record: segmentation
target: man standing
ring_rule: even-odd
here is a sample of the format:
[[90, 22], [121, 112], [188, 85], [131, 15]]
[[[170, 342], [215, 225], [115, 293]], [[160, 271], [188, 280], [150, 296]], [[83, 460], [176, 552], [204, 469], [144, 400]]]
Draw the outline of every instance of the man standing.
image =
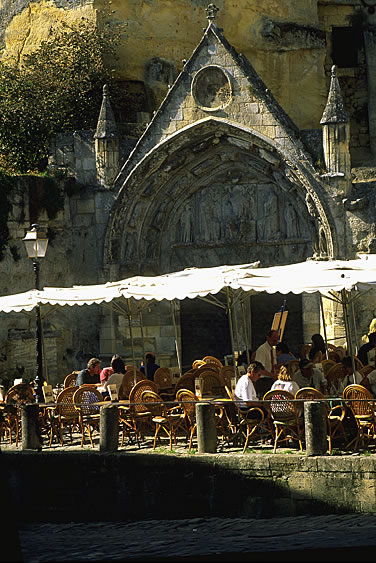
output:
[[101, 364], [99, 358], [91, 358], [87, 364], [87, 368], [82, 370], [77, 374], [76, 385], [80, 386], [84, 384], [90, 384], [101, 385], [100, 380]]
[[259, 398], [262, 399], [264, 395], [271, 387], [273, 383], [277, 378], [277, 372], [276, 368], [277, 364], [275, 347], [279, 339], [279, 332], [276, 330], [270, 330], [266, 336], [266, 341], [256, 349], [255, 361], [260, 362], [264, 367], [256, 386], [256, 391]]

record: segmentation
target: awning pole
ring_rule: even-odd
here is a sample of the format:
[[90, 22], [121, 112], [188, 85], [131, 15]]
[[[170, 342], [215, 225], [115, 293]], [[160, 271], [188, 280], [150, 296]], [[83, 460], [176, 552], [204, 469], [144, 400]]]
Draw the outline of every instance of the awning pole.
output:
[[230, 331], [231, 344], [233, 360], [233, 367], [235, 380], [237, 381], [237, 372], [235, 363], [234, 346], [233, 330], [232, 319], [232, 311], [230, 295], [229, 289], [230, 288], [226, 287], [227, 307], [228, 319]]
[[355, 315], [354, 304], [354, 300], [351, 300], [351, 306], [353, 322], [354, 329], [355, 335], [355, 353], [357, 356], [358, 350], [358, 340], [357, 327]]
[[[236, 339], [236, 343], [238, 354], [239, 354], [240, 347], [239, 344], [239, 337], [238, 324], [237, 315], [235, 309], [235, 307], [233, 311], [234, 318], [234, 322]], [[235, 362], [235, 357], [234, 360]]]
[[[140, 322], [141, 335], [142, 345], [142, 350], [143, 358], [145, 361], [145, 344], [144, 339], [143, 320], [142, 312], [141, 308], [139, 312]], [[146, 371], [146, 367], [145, 365], [145, 369]]]
[[341, 290], [342, 304], [344, 317], [344, 321], [347, 343], [347, 354], [351, 357], [354, 383], [355, 383], [355, 371], [356, 369], [354, 356], [353, 351], [352, 341], [350, 331], [349, 315], [348, 308], [348, 300], [347, 291], [344, 289]]
[[324, 336], [326, 353], [326, 357], [328, 360], [328, 348], [327, 337], [325, 320], [323, 304], [322, 296], [320, 293], [320, 308], [322, 317], [323, 327]]
[[131, 299], [127, 298], [128, 312], [128, 322], [129, 326], [131, 343], [132, 353], [133, 366], [134, 374], [134, 384], [137, 384], [136, 367], [135, 353], [134, 346], [133, 337], [131, 320], [132, 318], [131, 313], [130, 300]]
[[182, 371], [181, 360], [178, 341], [178, 337], [176, 320], [175, 311], [175, 302], [173, 299], [170, 303], [174, 329], [175, 339], [175, 346], [177, 359], [180, 375], [181, 376], [182, 375]]
[[243, 299], [241, 303], [242, 313], [243, 327], [244, 333], [245, 345], [247, 361], [247, 365], [251, 364], [250, 363], [249, 350], [249, 344], [248, 329], [246, 317], [244, 300]]

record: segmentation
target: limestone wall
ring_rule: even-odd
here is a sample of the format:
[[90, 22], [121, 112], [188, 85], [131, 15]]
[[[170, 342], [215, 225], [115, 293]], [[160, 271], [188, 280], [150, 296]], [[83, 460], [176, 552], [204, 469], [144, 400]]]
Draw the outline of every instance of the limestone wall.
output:
[[[318, 457], [309, 458], [295, 454], [231, 455], [227, 456], [211, 454], [199, 455], [149, 455], [123, 452], [105, 455], [95, 452], [80, 452], [41, 453], [23, 452], [3, 453], [4, 463], [8, 472], [10, 492], [23, 522], [122, 521], [207, 517], [227, 517], [262, 518], [303, 515], [346, 513], [376, 513], [376, 497], [375, 493], [376, 461], [374, 456]], [[98, 503], [98, 491], [101, 491], [101, 499]], [[234, 491], [241, 491], [241, 495], [234, 495]], [[54, 479], [45, 479], [48, 474]]]

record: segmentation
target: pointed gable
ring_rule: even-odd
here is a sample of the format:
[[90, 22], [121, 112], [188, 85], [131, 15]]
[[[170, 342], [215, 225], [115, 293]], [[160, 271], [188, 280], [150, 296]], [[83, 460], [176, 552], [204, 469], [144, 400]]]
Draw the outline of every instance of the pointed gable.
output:
[[231, 46], [215, 23], [215, 14], [207, 10], [209, 23], [199, 44], [179, 75], [122, 169], [117, 180], [118, 185], [122, 184], [142, 158], [160, 144], [183, 129], [212, 118], [243, 128], [247, 128], [268, 138], [298, 158], [310, 161], [311, 159], [305, 151], [296, 126], [280, 106], [246, 57], [239, 53]]

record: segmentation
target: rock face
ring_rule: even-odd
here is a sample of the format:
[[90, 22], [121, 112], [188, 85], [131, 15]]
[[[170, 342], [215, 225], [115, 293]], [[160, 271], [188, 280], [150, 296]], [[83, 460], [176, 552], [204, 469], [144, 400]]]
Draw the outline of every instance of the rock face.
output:
[[[374, 124], [363, 120], [358, 104], [373, 106], [372, 91], [368, 94], [365, 79], [367, 69], [360, 51], [358, 67], [338, 66], [334, 85], [330, 88], [332, 26], [345, 29], [357, 9], [333, 0], [333, 6], [305, 0], [266, 1], [251, 8], [248, 2], [227, 2], [222, 12], [210, 4], [205, 13], [199, 2], [148, 2], [112, 0], [112, 18], [127, 20], [128, 30], [120, 49], [119, 75], [129, 87], [142, 84], [151, 97], [155, 113], [139, 112], [139, 124], [115, 124], [111, 108], [111, 93], [105, 89], [97, 130], [61, 134], [51, 141], [50, 171], [66, 176], [59, 186], [64, 204], [54, 217], [48, 215], [44, 202], [47, 186], [20, 179], [12, 199], [12, 211], [8, 218], [10, 237], [0, 273], [0, 294], [16, 293], [33, 287], [32, 267], [25, 259], [22, 238], [33, 221], [49, 228], [50, 246], [41, 267], [42, 285], [65, 286], [96, 283], [138, 275], [155, 275], [187, 268], [260, 261], [262, 266], [292, 263], [307, 259], [352, 258], [356, 252], [373, 252], [375, 236], [373, 174], [364, 170], [373, 160], [370, 139]], [[45, 368], [52, 382], [61, 381], [71, 370], [83, 367], [89, 357], [100, 356], [106, 363], [116, 351], [130, 364], [134, 355], [138, 363], [145, 350], [155, 350], [159, 365], [177, 365], [175, 338], [183, 351], [183, 365], [187, 370], [193, 360], [208, 355], [223, 357], [232, 352], [226, 315], [183, 300], [177, 313], [177, 332], [172, 324], [170, 305], [163, 302], [143, 309], [65, 308], [44, 315]], [[20, 58], [52, 32], [52, 23], [82, 17], [97, 17], [98, 26], [104, 24], [106, 1], [2, 2], [3, 57], [13, 54]], [[16, 315], [8, 315], [0, 327], [0, 370], [33, 376], [35, 346], [32, 320]], [[282, 300], [281, 296], [253, 297], [245, 312], [235, 306], [237, 336], [234, 346], [244, 349], [249, 331], [252, 349], [262, 343]], [[318, 296], [288, 296], [289, 321], [284, 332], [293, 352], [300, 354], [301, 344], [320, 330], [321, 317]], [[343, 341], [342, 313], [331, 300], [324, 306], [328, 337], [338, 344]], [[358, 339], [375, 315], [375, 296], [370, 292], [366, 302], [359, 298], [355, 313]], [[341, 107], [349, 121], [334, 119], [329, 109]], [[361, 159], [352, 178], [350, 160]], [[226, 303], [219, 294], [217, 303], [226, 309]]]

